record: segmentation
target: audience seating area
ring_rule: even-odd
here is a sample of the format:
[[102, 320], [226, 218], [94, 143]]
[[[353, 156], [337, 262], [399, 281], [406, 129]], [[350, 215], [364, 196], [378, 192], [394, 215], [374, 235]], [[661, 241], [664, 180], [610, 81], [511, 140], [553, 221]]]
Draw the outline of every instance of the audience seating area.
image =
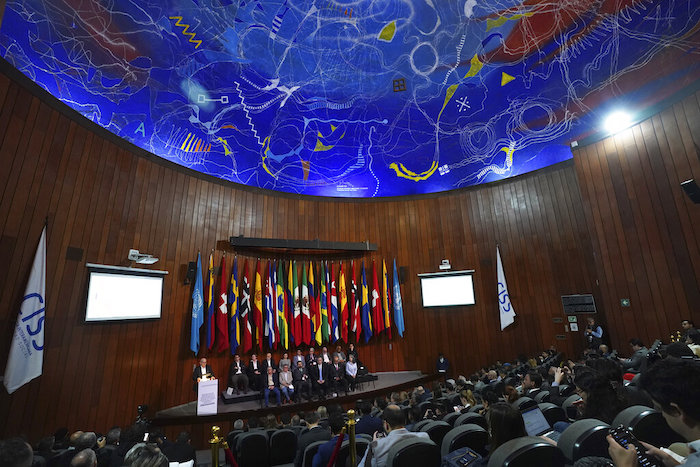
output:
[[[485, 368], [468, 378], [446, 379], [430, 388], [416, 387], [411, 392], [395, 393], [369, 401], [358, 401], [356, 407], [356, 447], [358, 464], [366, 455], [375, 456], [374, 450], [382, 451], [380, 465], [390, 467], [457, 465], [473, 458], [471, 466], [556, 466], [611, 465], [607, 437], [612, 427], [623, 426], [640, 440], [660, 447], [685, 441], [670, 428], [662, 414], [650, 406], [631, 403], [638, 399], [635, 386], [640, 378], [621, 379], [597, 385], [598, 390], [590, 389], [577, 378], [592, 375], [597, 378], [603, 374], [602, 368], [618, 368], [617, 361], [602, 362], [601, 357], [589, 355], [576, 362], [569, 360], [562, 365], [562, 356], [551, 349], [537, 357]], [[224, 437], [239, 467], [318, 467], [327, 461], [319, 462], [325, 443], [335, 443], [328, 420], [334, 416], [347, 418], [346, 407], [336, 404], [320, 407], [314, 413], [285, 414], [282, 425], [274, 414], [264, 419], [235, 420], [234, 428]], [[95, 452], [98, 467], [125, 466], [124, 460], [129, 447], [137, 445], [148, 428], [148, 439], [165, 454], [182, 452], [173, 446], [189, 445], [189, 435], [182, 432], [175, 443], [149, 429], [144, 421], [98, 441], [94, 433], [78, 432], [69, 437], [67, 430], [56, 433], [47, 449], [46, 440], [41, 440], [34, 453], [34, 465], [41, 467], [68, 466], [73, 455], [86, 445]], [[383, 425], [390, 432], [405, 425], [404, 434], [395, 438], [385, 450], [373, 447], [373, 430]], [[346, 440], [339, 445], [335, 466], [350, 467], [350, 443]], [[391, 426], [384, 414], [393, 409], [406, 422]], [[531, 411], [537, 418], [534, 422], [526, 417]], [[170, 462], [180, 462], [186, 459], [169, 457]], [[613, 399], [605, 400], [599, 394], [605, 393]]]

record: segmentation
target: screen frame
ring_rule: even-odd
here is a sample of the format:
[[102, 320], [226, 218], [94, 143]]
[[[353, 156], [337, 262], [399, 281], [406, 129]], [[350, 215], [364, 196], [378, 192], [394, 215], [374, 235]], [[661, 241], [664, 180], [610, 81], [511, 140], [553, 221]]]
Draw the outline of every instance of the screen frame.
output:
[[[477, 297], [475, 284], [473, 276], [475, 275], [475, 270], [446, 271], [427, 273], [421, 273], [417, 274], [420, 280], [421, 303], [423, 308], [438, 309], [451, 309], [457, 307], [469, 307], [476, 306], [477, 302]], [[423, 278], [432, 278], [450, 276], [465, 276], [467, 275], [472, 276], [472, 288], [474, 300], [474, 303], [470, 304], [439, 305], [430, 305], [426, 306], [424, 300], [422, 282]]]
[[[85, 290], [85, 301], [83, 317], [83, 322], [90, 325], [115, 323], [122, 324], [133, 322], [155, 321], [161, 319], [163, 315], [163, 298], [164, 294], [165, 278], [170, 272], [162, 270], [151, 270], [118, 266], [90, 263], [86, 263], [87, 275], [87, 286]], [[92, 275], [93, 272], [116, 275], [162, 278], [163, 282], [161, 288], [161, 307], [159, 316], [122, 319], [117, 319], [87, 320], [87, 308]]]

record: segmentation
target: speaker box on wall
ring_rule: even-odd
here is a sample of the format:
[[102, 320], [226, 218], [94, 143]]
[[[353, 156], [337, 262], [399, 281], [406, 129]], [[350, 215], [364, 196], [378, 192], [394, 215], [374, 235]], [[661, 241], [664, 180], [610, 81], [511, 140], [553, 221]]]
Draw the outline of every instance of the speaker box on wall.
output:
[[399, 279], [401, 284], [405, 284], [408, 274], [408, 268], [405, 266], [399, 266]]
[[690, 179], [681, 183], [681, 186], [683, 189], [693, 202], [697, 204], [700, 203], [700, 189], [694, 179]]
[[189, 262], [187, 268], [186, 276], [185, 279], [184, 284], [186, 285], [190, 284], [195, 277], [196, 273], [196, 262]]

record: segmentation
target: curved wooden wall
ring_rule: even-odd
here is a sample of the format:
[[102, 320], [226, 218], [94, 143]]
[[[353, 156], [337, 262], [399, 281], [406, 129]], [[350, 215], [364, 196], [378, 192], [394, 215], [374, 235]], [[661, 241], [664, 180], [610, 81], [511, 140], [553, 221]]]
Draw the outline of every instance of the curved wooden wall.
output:
[[[594, 292], [603, 312], [612, 307], [621, 282], [600, 243], [614, 233], [623, 242], [640, 234], [659, 213], [644, 211], [634, 233], [625, 226], [611, 230], [606, 222], [614, 213], [610, 206], [616, 172], [602, 171], [599, 163], [581, 159], [504, 182], [437, 196], [375, 201], [304, 198], [251, 190], [192, 175], [186, 171], [137, 155], [65, 111], [58, 112], [49, 98], [40, 98], [5, 75], [0, 75], [0, 292], [0, 362], [5, 363], [19, 302], [45, 216], [49, 218], [45, 374], [10, 396], [0, 390], [1, 437], [24, 432], [32, 441], [60, 426], [106, 431], [112, 425], [132, 422], [137, 404], [148, 403], [153, 411], [193, 400], [190, 379], [194, 358], [188, 349], [191, 287], [183, 285], [184, 264], [195, 259], [197, 250], [208, 251], [231, 235], [378, 242], [377, 259], [396, 257], [398, 264], [407, 267], [408, 277], [402, 288], [407, 337], [390, 342], [383, 336], [358, 349], [373, 371], [413, 369], [433, 371], [437, 351], [445, 352], [456, 373], [466, 373], [497, 359], [512, 359], [519, 353], [533, 353], [553, 344], [570, 355], [582, 347], [582, 335], [565, 332], [564, 324], [552, 322], [563, 317], [560, 294]], [[129, 247], [160, 256], [156, 267], [172, 272], [166, 279], [162, 319], [154, 322], [88, 325], [83, 323], [87, 262], [124, 265]], [[417, 273], [435, 271], [442, 258], [450, 259], [454, 267], [475, 269], [477, 306], [433, 311], [421, 309]], [[663, 298], [667, 292], [687, 299], [674, 302], [680, 315], [687, 314], [695, 298], [689, 280], [676, 278], [690, 260], [697, 278], [697, 237], [689, 202], [674, 194], [672, 203], [687, 216], [670, 230], [684, 234], [690, 259], [667, 264], [674, 281], [671, 288], [648, 281], [651, 292]], [[501, 332], [498, 323], [495, 244], [499, 241], [512, 301], [519, 316], [516, 324]], [[217, 373], [224, 374], [231, 357], [222, 354], [211, 359]], [[625, 332], [615, 309], [610, 332]], [[650, 172], [632, 172], [653, 186]], [[81, 260], [71, 259], [75, 248], [83, 251]], [[605, 183], [607, 196], [601, 196], [598, 183]], [[686, 136], [683, 146], [689, 155], [692, 149]], [[672, 245], [679, 237], [674, 234], [667, 239]], [[661, 313], [646, 307], [643, 313]]]

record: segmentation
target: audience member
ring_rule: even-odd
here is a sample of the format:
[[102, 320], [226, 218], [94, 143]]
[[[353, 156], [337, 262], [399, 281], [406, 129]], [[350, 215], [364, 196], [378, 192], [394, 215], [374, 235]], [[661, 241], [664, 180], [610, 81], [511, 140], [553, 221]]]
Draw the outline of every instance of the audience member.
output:
[[405, 427], [405, 420], [403, 412], [397, 405], [392, 404], [387, 406], [383, 411], [382, 417], [384, 430], [388, 434], [384, 437], [380, 437], [376, 433], [366, 452], [358, 467], [382, 467], [386, 466], [387, 456], [390, 449], [395, 443], [403, 439], [415, 437], [420, 438], [429, 439], [428, 433], [422, 432], [410, 432]]
[[700, 357], [700, 330], [693, 328], [687, 330], [686, 335], [686, 339], [685, 341], [687, 345], [691, 350], [694, 354], [696, 356]]
[[682, 334], [681, 338], [681, 342], [685, 342], [687, 338], [688, 332], [693, 329], [695, 329], [693, 321], [691, 320], [686, 319], [681, 322]]
[[356, 424], [355, 430], [357, 434], [363, 434], [374, 435], [374, 433], [382, 430], [382, 422], [381, 418], [372, 416], [371, 413], [372, 407], [369, 401], [361, 400], [356, 401], [356, 409], [360, 417]]
[[[647, 392], [653, 401], [655, 407], [661, 411], [663, 416], [670, 428], [687, 440], [690, 453], [684, 464], [689, 467], [700, 465], [700, 362], [692, 360], [669, 357], [653, 365], [641, 375], [639, 383], [640, 387]], [[608, 435], [609, 452], [617, 467], [638, 466], [635, 450], [626, 450]], [[649, 453], [663, 460], [664, 466], [679, 465], [670, 455], [656, 447], [643, 443]]]
[[574, 381], [578, 393], [582, 399], [582, 403], [578, 407], [581, 418], [594, 418], [602, 421], [606, 423], [611, 424], [616, 415], [624, 408], [624, 403], [608, 378], [589, 367], [579, 367], [576, 372]]
[[154, 444], [146, 443], [138, 443], [129, 450], [124, 460], [124, 466], [133, 467], [168, 467], [169, 463], [167, 457]]
[[[163, 452], [170, 462], [174, 462], [183, 463], [192, 460], [196, 460], [196, 453], [195, 449], [191, 444], [191, 440], [190, 433], [186, 431], [182, 431], [178, 435], [175, 442], [163, 448]], [[236, 420], [240, 421], [242, 427], [242, 420]], [[230, 448], [235, 449], [235, 446]], [[235, 429], [235, 422], [234, 425], [234, 430]]]
[[307, 429], [300, 434], [298, 440], [298, 447], [296, 456], [294, 462], [295, 467], [299, 467], [301, 466], [305, 449], [311, 444], [317, 441], [328, 441], [331, 437], [330, 431], [319, 426], [319, 416], [317, 412], [309, 412], [304, 417], [307, 424]]
[[641, 340], [637, 338], [634, 338], [629, 341], [630, 346], [632, 347], [633, 353], [631, 357], [627, 359], [619, 358], [623, 368], [631, 372], [639, 372], [648, 355], [648, 349], [643, 344]]
[[241, 419], [237, 419], [234, 421], [233, 428], [235, 430], [244, 430], [245, 424], [244, 426], [244, 421]]
[[70, 467], [95, 467], [97, 464], [97, 457], [94, 451], [90, 448], [86, 448], [79, 451], [72, 459], [70, 463]]
[[[510, 404], [499, 402], [491, 405], [486, 416], [489, 434], [489, 444], [488, 446], [489, 456], [499, 447], [506, 442], [519, 437], [527, 436], [523, 419], [520, 411], [514, 408]], [[488, 456], [481, 461], [484, 466], [488, 464]]]
[[297, 368], [297, 363], [300, 362], [304, 368], [306, 365], [306, 360], [302, 353], [301, 349], [297, 349], [296, 355], [292, 358], [292, 364], [289, 368]]
[[267, 430], [280, 428], [279, 427], [278, 421], [275, 415], [270, 413], [266, 416], [264, 424], [264, 428]]
[[6, 440], [0, 441], [0, 466], [7, 467], [31, 467], [33, 460], [33, 452], [31, 447], [27, 442], [20, 438], [11, 438]]
[[[338, 413], [333, 413], [329, 418], [329, 424], [333, 436], [323, 444], [319, 446], [318, 450], [313, 459], [312, 467], [325, 467], [329, 462], [339, 438], [337, 437], [342, 436], [344, 441], [348, 439], [348, 434], [341, 434], [341, 433], [345, 424], [342, 414]], [[345, 465], [345, 462], [337, 459], [337, 465]]]

